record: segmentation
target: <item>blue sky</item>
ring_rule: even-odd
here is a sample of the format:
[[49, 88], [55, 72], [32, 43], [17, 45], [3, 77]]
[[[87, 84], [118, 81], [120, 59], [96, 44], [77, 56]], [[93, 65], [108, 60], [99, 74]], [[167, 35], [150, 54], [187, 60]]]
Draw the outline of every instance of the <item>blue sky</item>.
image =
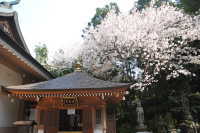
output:
[[110, 2], [117, 2], [122, 12], [127, 12], [132, 8], [134, 4], [134, 0], [21, 0], [20, 4], [15, 6], [14, 8], [18, 13], [19, 20], [21, 29], [25, 40], [32, 54], [33, 52], [34, 46], [40, 43], [46, 43], [50, 53], [50, 59], [54, 54], [57, 49], [62, 48], [66, 51], [69, 51], [74, 48], [79, 46], [81, 42], [81, 38], [82, 30], [87, 24], [93, 16], [97, 7], [102, 7]]

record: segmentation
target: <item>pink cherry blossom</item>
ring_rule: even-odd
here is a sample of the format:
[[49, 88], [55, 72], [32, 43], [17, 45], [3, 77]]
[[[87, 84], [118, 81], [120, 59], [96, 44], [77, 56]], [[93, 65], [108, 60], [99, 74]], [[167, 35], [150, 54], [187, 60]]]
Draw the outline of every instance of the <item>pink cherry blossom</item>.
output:
[[[181, 74], [185, 75], [189, 75], [192, 73], [184, 67], [184, 64], [188, 62], [193, 63], [199, 63], [199, 56], [198, 54], [199, 50], [194, 48], [189, 47], [189, 42], [200, 39], [200, 16], [192, 16], [185, 14], [182, 10], [172, 6], [168, 4], [164, 4], [159, 7], [155, 7], [151, 6], [141, 11], [133, 10], [131, 14], [116, 14], [112, 11], [108, 14], [106, 18], [102, 22], [102, 23], [95, 28], [90, 28], [84, 42], [81, 54], [83, 59], [84, 65], [90, 69], [93, 67], [100, 65], [109, 61], [110, 62], [115, 63], [122, 60], [125, 60], [130, 57], [142, 59], [142, 65], [143, 73], [141, 79], [137, 82], [139, 83], [132, 86], [133, 87], [139, 85], [140, 88], [144, 88], [152, 83], [157, 81], [154, 77], [162, 71], [168, 70], [170, 72], [166, 79], [176, 78]], [[188, 56], [179, 56], [179, 53], [186, 53]], [[179, 41], [174, 42], [176, 38], [180, 38]], [[191, 52], [194, 52], [193, 56], [189, 56]], [[179, 60], [174, 63], [174, 59]]]

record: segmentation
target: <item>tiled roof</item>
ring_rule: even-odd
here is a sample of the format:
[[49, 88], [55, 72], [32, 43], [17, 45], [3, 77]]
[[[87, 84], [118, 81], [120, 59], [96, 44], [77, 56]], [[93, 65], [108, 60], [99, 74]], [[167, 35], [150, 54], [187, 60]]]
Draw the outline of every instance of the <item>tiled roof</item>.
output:
[[36, 83], [24, 85], [16, 86], [10, 86], [6, 88], [9, 90], [36, 90], [34, 91], [43, 90], [54, 90], [73, 89], [103, 89], [122, 88], [128, 88], [129, 86], [129, 84], [125, 83], [119, 83], [107, 81], [101, 80], [93, 77], [84, 72], [73, 72], [62, 77], [58, 77], [58, 78], [43, 82]]

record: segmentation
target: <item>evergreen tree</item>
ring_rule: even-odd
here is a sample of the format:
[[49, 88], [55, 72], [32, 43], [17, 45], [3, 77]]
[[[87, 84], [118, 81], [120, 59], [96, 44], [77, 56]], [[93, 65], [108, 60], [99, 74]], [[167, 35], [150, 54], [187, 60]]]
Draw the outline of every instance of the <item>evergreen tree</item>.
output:
[[90, 22], [88, 22], [88, 24], [86, 28], [84, 30], [83, 28], [83, 33], [82, 37], [84, 37], [87, 33], [90, 28], [90, 27], [94, 27], [94, 29], [97, 25], [101, 24], [101, 22], [106, 16], [108, 12], [112, 10], [116, 12], [114, 13], [118, 14], [120, 11], [118, 6], [117, 3], [114, 3], [112, 2], [108, 4], [101, 8], [96, 8], [96, 12], [92, 18]]
[[200, 0], [180, 0], [180, 7], [182, 7], [186, 12], [190, 13], [195, 14], [199, 11], [200, 7]]

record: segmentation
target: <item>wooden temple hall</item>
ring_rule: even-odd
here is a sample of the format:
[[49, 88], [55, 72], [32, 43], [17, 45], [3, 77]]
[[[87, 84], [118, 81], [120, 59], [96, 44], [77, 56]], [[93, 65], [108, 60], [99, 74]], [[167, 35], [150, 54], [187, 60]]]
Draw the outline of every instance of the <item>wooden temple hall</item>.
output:
[[34, 128], [29, 132], [40, 133], [116, 133], [115, 116], [115, 110], [108, 108], [109, 104], [115, 104], [123, 100], [124, 96], [127, 92], [127, 88], [129, 88], [129, 84], [121, 83], [116, 83], [97, 79], [80, 70], [80, 68], [74, 72], [58, 78], [46, 81], [24, 85], [6, 87], [6, 90], [10, 97], [14, 98], [19, 99], [25, 103], [24, 107], [30, 110], [30, 117], [24, 120], [20, 120], [14, 123], [18, 125], [24, 126], [32, 121], [31, 125], [35, 123]]

